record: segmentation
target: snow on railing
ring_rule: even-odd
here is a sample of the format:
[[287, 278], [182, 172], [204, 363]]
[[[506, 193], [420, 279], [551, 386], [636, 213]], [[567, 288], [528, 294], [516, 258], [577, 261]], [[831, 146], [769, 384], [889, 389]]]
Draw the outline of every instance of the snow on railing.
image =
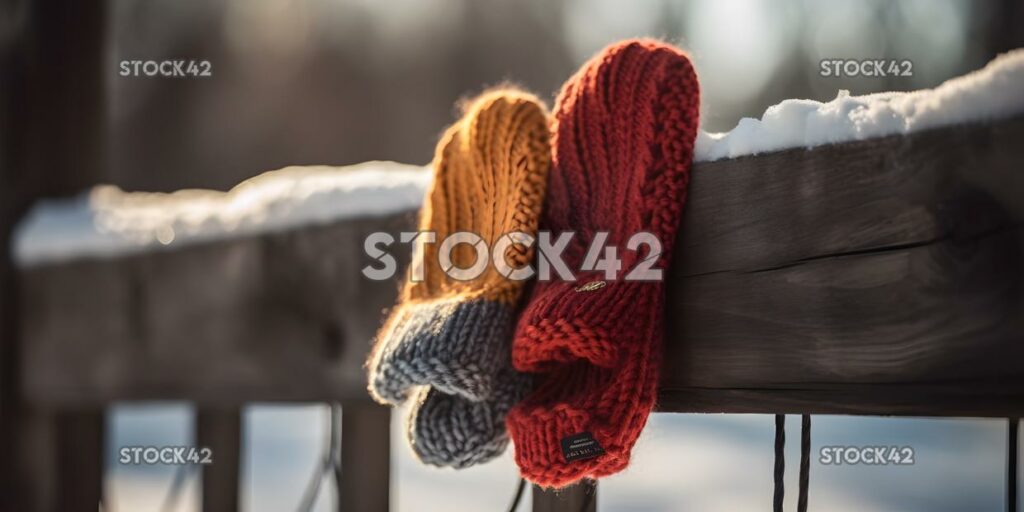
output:
[[[390, 162], [371, 162], [343, 168], [325, 166], [291, 167], [258, 175], [225, 192], [205, 190], [185, 190], [172, 193], [126, 192], [112, 185], [98, 186], [73, 199], [45, 200], [37, 204], [17, 228], [13, 246], [15, 262], [24, 267], [88, 257], [109, 257], [226, 238], [284, 230], [296, 226], [327, 223], [351, 217], [381, 215], [418, 208], [431, 177], [428, 168]], [[947, 81], [934, 89], [855, 96], [841, 90], [832, 102], [790, 99], [768, 108], [760, 119], [743, 118], [732, 131], [721, 133], [699, 132], [695, 156], [698, 163], [800, 147], [809, 147], [909, 133], [945, 126], [1006, 118], [1024, 111], [1024, 49], [999, 56], [982, 69]]]
[[88, 257], [107, 257], [136, 253], [163, 247], [179, 247], [200, 242], [285, 230], [297, 226], [321, 224], [354, 217], [382, 215], [419, 208], [431, 176], [426, 168], [391, 162], [375, 161], [347, 167], [316, 166], [287, 168], [264, 173], [245, 181], [226, 192], [207, 190], [184, 190], [171, 193], [126, 192], [112, 185], [97, 186], [73, 199], [41, 201], [18, 226], [14, 242], [14, 258], [21, 267]]
[[744, 118], [732, 131], [721, 133], [699, 132], [695, 157], [699, 161], [711, 161], [800, 147], [811, 147], [896, 134], [906, 134], [938, 127], [1006, 118], [1024, 111], [1024, 48], [998, 56], [982, 69], [949, 80], [934, 88], [908, 92], [893, 92], [854, 96], [842, 89], [832, 101], [822, 103], [811, 100], [790, 99], [768, 108], [760, 119]]

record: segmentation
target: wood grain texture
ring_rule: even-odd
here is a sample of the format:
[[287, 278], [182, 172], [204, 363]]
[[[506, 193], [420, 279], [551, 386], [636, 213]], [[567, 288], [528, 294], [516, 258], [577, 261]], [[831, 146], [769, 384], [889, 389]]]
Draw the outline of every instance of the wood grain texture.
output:
[[900, 414], [1005, 416], [1024, 412], [1024, 222], [1024, 153], [1017, 142], [1024, 136], [1024, 123], [1016, 120], [990, 126], [968, 126], [809, 150], [798, 150], [703, 165], [694, 175], [693, 188], [667, 289], [667, 323], [660, 409], [677, 411]]
[[[692, 187], [667, 284], [666, 336], [660, 410], [672, 411], [759, 412], [1005, 416], [1020, 413], [1024, 399], [1024, 306], [1021, 265], [1024, 253], [1024, 147], [1024, 118], [809, 149], [797, 149], [694, 166]], [[371, 282], [358, 273], [369, 261], [361, 249], [364, 234], [378, 230], [396, 232], [413, 228], [415, 215], [410, 212], [131, 256], [22, 269], [21, 300], [27, 305], [24, 389], [31, 400], [54, 407], [119, 399], [172, 398], [211, 403], [238, 403], [249, 400], [365, 400], [363, 362], [369, 341], [396, 294], [397, 282]]]
[[688, 198], [674, 254], [674, 287], [684, 277], [716, 272], [762, 270], [816, 258], [930, 243], [943, 239], [968, 240], [1002, 226], [1019, 225], [1024, 217], [1024, 201], [1019, 200], [1024, 186], [1024, 153], [1018, 143], [1024, 135], [1024, 119], [1020, 118], [984, 125], [976, 124], [809, 149], [795, 149], [722, 161], [700, 163], [694, 166]]

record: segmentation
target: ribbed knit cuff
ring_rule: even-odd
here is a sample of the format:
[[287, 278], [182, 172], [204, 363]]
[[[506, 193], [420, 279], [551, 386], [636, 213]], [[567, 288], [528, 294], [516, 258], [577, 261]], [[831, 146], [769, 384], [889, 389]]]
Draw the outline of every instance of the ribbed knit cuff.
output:
[[380, 341], [381, 347], [370, 364], [370, 392], [378, 401], [395, 405], [402, 403], [407, 397], [411, 388], [422, 385], [429, 385], [444, 393], [457, 395], [471, 401], [487, 400], [492, 394], [495, 376], [508, 364], [508, 342], [512, 328], [513, 314], [511, 307], [500, 302], [479, 300], [469, 302], [448, 299], [425, 302], [403, 303], [391, 316]]

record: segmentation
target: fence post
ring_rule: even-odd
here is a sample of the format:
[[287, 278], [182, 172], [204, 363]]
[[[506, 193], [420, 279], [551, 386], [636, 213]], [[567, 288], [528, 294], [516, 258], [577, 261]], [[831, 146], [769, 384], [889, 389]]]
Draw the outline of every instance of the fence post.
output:
[[197, 447], [210, 448], [212, 456], [212, 464], [202, 466], [202, 512], [236, 512], [239, 508], [242, 415], [240, 408], [231, 407], [222, 409], [208, 408], [199, 409], [196, 419], [196, 431]]
[[[16, 347], [17, 328], [15, 324], [16, 315], [15, 269], [10, 257], [12, 231], [20, 212], [16, 204], [23, 201], [15, 197], [14, 149], [16, 145], [12, 120], [7, 114], [10, 108], [0, 108], [0, 155], [0, 444], [2, 453], [12, 454], [18, 443], [14, 440], [17, 427], [17, 407], [18, 395], [15, 387], [17, 382]], [[19, 486], [15, 483], [19, 473], [14, 457], [0, 457], [0, 509], [17, 510], [21, 504], [14, 493]], [[5, 54], [0, 73], [0, 90], [10, 90], [13, 74], [11, 56]], [[10, 49], [2, 48], [5, 53]]]
[[5, 92], [0, 98], [3, 103], [0, 107], [0, 453], [7, 455], [0, 458], [0, 510], [29, 510], [24, 484], [25, 478], [18, 463], [18, 454], [21, 406], [18, 393], [17, 340], [16, 270], [11, 257], [12, 235], [15, 224], [31, 200], [25, 186], [27, 152], [25, 148], [26, 137], [21, 125], [28, 119], [26, 109], [17, 107], [27, 99], [27, 18], [25, 2], [3, 0], [0, 4], [0, 15], [10, 22], [0, 26], [0, 30], [8, 29], [10, 33], [0, 33], [0, 90]]
[[105, 140], [104, 62], [106, 3], [65, 0], [0, 0], [0, 16], [4, 17], [0, 35], [0, 91], [4, 92], [0, 109], [0, 454], [0, 510], [96, 510], [101, 498], [103, 458], [102, 439], [104, 420], [102, 408], [95, 407], [65, 411], [44, 410], [23, 401], [20, 385], [19, 294], [17, 271], [11, 257], [13, 227], [36, 198], [71, 193], [98, 181], [104, 166]]
[[547, 489], [534, 485], [532, 489], [533, 495], [533, 512], [596, 512], [597, 506], [597, 482], [592, 480], [585, 480], [581, 482], [560, 490]]
[[341, 475], [339, 485], [338, 507], [340, 511], [389, 511], [390, 478], [390, 409], [367, 401], [343, 402], [342, 409], [341, 455]]
[[56, 417], [57, 433], [57, 450], [56, 457], [57, 485], [59, 486], [57, 510], [64, 511], [81, 510], [91, 512], [102, 499], [104, 430], [104, 414], [102, 410], [90, 410], [81, 412], [58, 413]]

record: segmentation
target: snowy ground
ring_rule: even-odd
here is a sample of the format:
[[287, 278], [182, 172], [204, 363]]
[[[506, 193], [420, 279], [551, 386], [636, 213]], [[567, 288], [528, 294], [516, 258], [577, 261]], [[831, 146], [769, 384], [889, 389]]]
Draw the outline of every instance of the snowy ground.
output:
[[[813, 421], [810, 508], [835, 512], [905, 511], [910, 512], [1003, 511], [1006, 434], [1005, 421], [968, 419], [899, 419], [816, 416]], [[703, 415], [655, 414], [638, 442], [632, 465], [624, 472], [600, 482], [599, 511], [670, 512], [682, 510], [735, 512], [769, 510], [772, 496], [773, 417], [762, 415]], [[242, 502], [244, 510], [256, 512], [294, 511], [325, 439], [326, 408], [318, 405], [270, 405], [250, 407], [246, 415], [247, 450], [244, 457]], [[511, 453], [486, 465], [459, 472], [425, 467], [416, 462], [404, 442], [397, 413], [393, 422], [393, 511], [444, 512], [503, 510], [513, 492], [517, 476]], [[127, 445], [156, 445], [192, 443], [187, 426], [193, 411], [184, 405], [134, 405], [116, 407], [109, 417], [107, 492], [110, 499], [106, 511], [160, 510], [175, 468], [124, 466], [116, 464], [116, 448]], [[828, 445], [906, 445], [914, 448], [916, 461], [913, 466], [825, 466], [816, 461], [819, 448]], [[795, 510], [798, 443], [787, 444], [787, 510]], [[193, 477], [174, 511], [198, 511], [198, 490]], [[315, 510], [333, 510], [334, 489], [328, 484]], [[798, 439], [799, 417], [790, 417], [786, 428], [791, 440]]]

